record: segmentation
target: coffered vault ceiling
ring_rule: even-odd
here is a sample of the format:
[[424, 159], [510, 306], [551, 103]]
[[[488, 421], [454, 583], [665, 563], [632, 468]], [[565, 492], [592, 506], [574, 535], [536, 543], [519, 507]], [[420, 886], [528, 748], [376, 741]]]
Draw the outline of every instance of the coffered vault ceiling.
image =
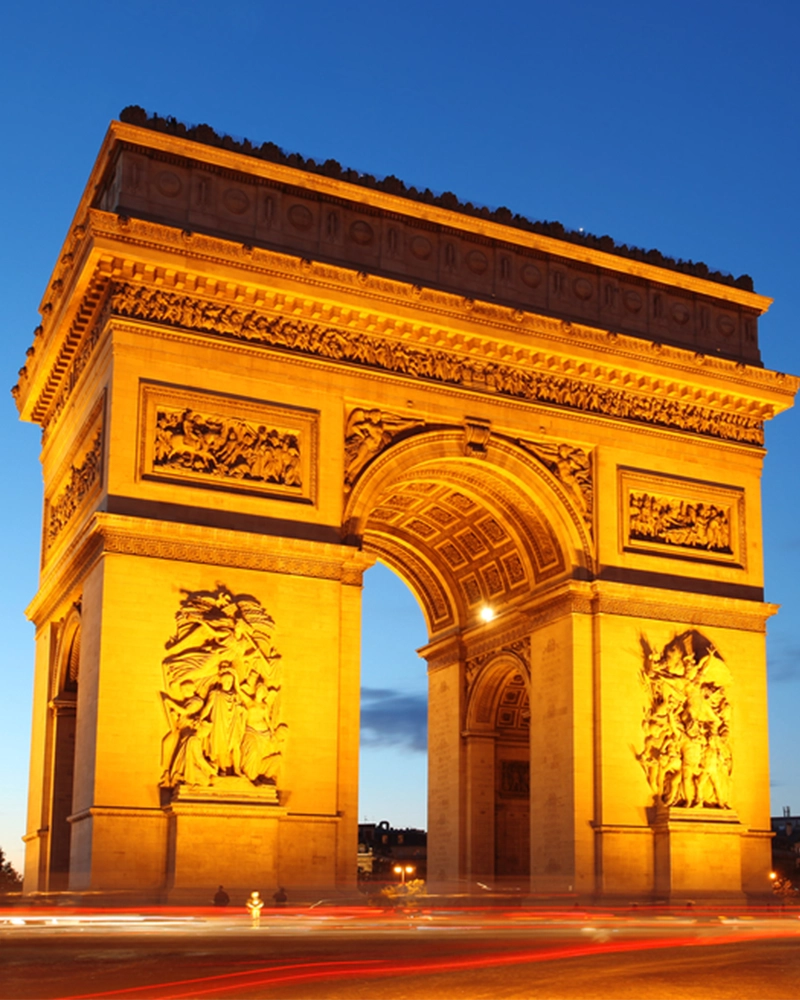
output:
[[525, 598], [534, 584], [563, 570], [563, 555], [550, 526], [533, 507], [496, 492], [488, 496], [486, 487], [452, 473], [446, 478], [440, 469], [436, 477], [396, 480], [380, 494], [366, 521], [363, 546], [400, 572], [421, 599], [432, 634], [457, 623], [470, 624], [484, 604], [496, 608]]

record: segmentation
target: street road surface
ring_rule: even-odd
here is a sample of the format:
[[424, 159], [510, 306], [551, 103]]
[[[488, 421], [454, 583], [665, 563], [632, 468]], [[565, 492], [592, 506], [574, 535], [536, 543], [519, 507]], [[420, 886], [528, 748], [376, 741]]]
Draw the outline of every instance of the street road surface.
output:
[[30, 909], [0, 910], [0, 996], [4, 1000], [222, 998], [249, 1000], [264, 998], [442, 1000], [446, 998], [553, 998], [680, 998], [724, 1000], [800, 998], [800, 920], [797, 912], [717, 913], [574, 910], [550, 913], [537, 909], [389, 912], [362, 907], [266, 911], [256, 929], [247, 916], [227, 911], [161, 909], [135, 913]]

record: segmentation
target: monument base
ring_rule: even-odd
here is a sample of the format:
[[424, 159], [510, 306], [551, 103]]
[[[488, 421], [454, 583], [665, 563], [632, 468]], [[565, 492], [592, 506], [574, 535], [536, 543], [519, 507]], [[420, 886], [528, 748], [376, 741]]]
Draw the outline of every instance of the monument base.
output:
[[287, 811], [278, 805], [274, 787], [258, 801], [254, 795], [247, 802], [243, 793], [234, 800], [234, 789], [224, 798], [210, 796], [213, 789], [201, 790], [188, 787], [181, 789], [165, 809], [168, 825], [167, 868], [167, 893], [170, 902], [193, 900], [199, 892], [208, 896], [209, 902], [220, 883], [228, 890], [257, 891], [271, 895], [278, 888], [279, 823]]
[[671, 807], [657, 806], [653, 824], [656, 897], [671, 903], [684, 903], [694, 901], [746, 902], [742, 887], [741, 840], [743, 829], [736, 813], [729, 809]]
[[171, 802], [203, 802], [275, 805], [279, 804], [279, 794], [275, 785], [267, 784], [255, 786], [248, 778], [230, 775], [216, 778], [213, 785], [203, 786], [181, 784], [172, 789]]

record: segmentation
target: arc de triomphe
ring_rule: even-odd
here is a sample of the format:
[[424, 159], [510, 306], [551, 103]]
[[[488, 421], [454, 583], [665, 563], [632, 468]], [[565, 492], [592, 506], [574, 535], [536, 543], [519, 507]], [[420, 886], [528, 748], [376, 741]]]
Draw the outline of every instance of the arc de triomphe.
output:
[[440, 889], [507, 877], [529, 879], [532, 892], [669, 899], [764, 892], [770, 858], [765, 643], [760, 504], [763, 422], [791, 405], [798, 381], [761, 366], [756, 323], [770, 302], [739, 284], [531, 230], [513, 220], [428, 201], [334, 170], [322, 170], [132, 114], [109, 128], [41, 306], [42, 320], [15, 393], [22, 418], [41, 424], [45, 491], [40, 589], [28, 611], [37, 628], [34, 723], [24, 891], [126, 890], [178, 900], [217, 886], [354, 887], [356, 871], [361, 578], [376, 558], [396, 570], [421, 602], [429, 632], [429, 881]]

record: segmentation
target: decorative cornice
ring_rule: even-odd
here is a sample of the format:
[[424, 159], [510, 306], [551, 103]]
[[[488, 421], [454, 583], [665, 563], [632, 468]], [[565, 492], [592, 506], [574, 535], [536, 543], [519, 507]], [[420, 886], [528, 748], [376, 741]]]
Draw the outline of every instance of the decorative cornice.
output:
[[[131, 248], [173, 250], [185, 259], [214, 264], [221, 258], [254, 276], [300, 279], [306, 287], [356, 290], [360, 297], [425, 308], [425, 312], [451, 317], [468, 317], [470, 323], [515, 332], [529, 332], [564, 344], [565, 333], [573, 343], [589, 342], [593, 348], [610, 354], [616, 363], [621, 355], [636, 360], [644, 356], [664, 367], [694, 371], [699, 367], [738, 384], [774, 387], [792, 377], [762, 367], [652, 341], [579, 322], [569, 322], [483, 300], [422, 286], [308, 258], [136, 218], [127, 218], [97, 209], [89, 209], [83, 229], [106, 244], [110, 240]], [[132, 258], [107, 258], [104, 269], [107, 273], [157, 281], [161, 288], [177, 284], [191, 290], [202, 289], [208, 279], [180, 268], [141, 262]], [[236, 283], [221, 282], [231, 301], [246, 302], [253, 300], [253, 288]], [[303, 302], [305, 313], [336, 316], [336, 310], [328, 301], [321, 303]], [[363, 326], [365, 315], [347, 305], [348, 321], [355, 327]], [[397, 334], [408, 337], [416, 325], [405, 320]], [[416, 323], [435, 342], [441, 333]], [[398, 322], [387, 315], [381, 318], [369, 314], [369, 321]]]
[[[40, 388], [31, 412], [31, 420], [43, 425], [57, 419], [75, 388], [100, 338], [102, 331], [102, 321], [99, 316], [109, 280], [104, 275], [95, 275], [81, 302], [76, 314], [46, 371], [43, 375]], [[11, 392], [17, 400], [27, 391], [29, 383], [28, 365], [19, 371], [20, 381]], [[37, 351], [29, 350], [29, 357], [34, 358]]]
[[655, 590], [650, 594], [642, 593], [641, 588], [636, 597], [625, 591], [625, 586], [596, 582], [591, 585], [593, 595], [592, 608], [593, 613], [674, 622], [682, 626], [704, 626], [765, 633], [767, 620], [778, 611], [778, 605], [737, 599], [706, 597], [701, 599], [694, 593]]
[[[428, 382], [454, 385], [474, 391], [542, 403], [747, 444], [762, 445], [765, 407], [751, 404], [757, 416], [616, 386], [618, 375], [598, 368], [579, 377], [557, 371], [547, 370], [545, 357], [519, 349], [512, 364], [500, 360], [506, 354], [497, 343], [481, 345], [480, 357], [471, 355], [462, 335], [450, 333], [449, 342], [461, 341], [461, 351], [405, 343], [377, 333], [339, 329], [335, 326], [276, 315], [242, 305], [224, 304], [196, 296], [137, 284], [115, 283], [110, 291], [109, 306], [111, 315], [312, 355], [330, 361], [388, 371]], [[636, 379], [638, 386], [654, 381], [640, 374]], [[711, 402], [704, 392], [699, 396]]]
[[[333, 580], [359, 584], [361, 574], [372, 562], [355, 549], [332, 546], [326, 543], [314, 543], [313, 555], [308, 547], [292, 540], [223, 529], [212, 529], [168, 523], [149, 519], [99, 513], [95, 516], [94, 531], [103, 538], [103, 552], [142, 556]], [[332, 551], [319, 554], [320, 546]]]
[[[79, 226], [81, 257], [91, 256], [97, 268], [57, 359], [47, 372], [41, 371], [40, 343], [52, 352], [53, 317], [45, 314], [30, 356], [14, 392], [21, 410], [45, 426], [61, 411], [101, 333], [99, 326], [87, 337], [84, 332], [90, 322], [98, 323], [98, 308], [110, 276], [151, 283], [244, 308], [319, 318], [325, 326], [398, 338], [405, 343], [434, 344], [469, 354], [541, 368], [551, 374], [577, 373], [612, 390], [634, 389], [686, 405], [702, 405], [707, 398], [713, 409], [729, 410], [737, 420], [766, 420], [790, 404], [800, 380], [783, 374], [582, 324], [568, 322], [391, 279], [360, 273], [350, 268], [309, 261], [298, 256], [252, 247], [217, 237], [183, 232], [175, 227], [118, 216], [92, 208]], [[208, 276], [154, 264], [100, 252], [111, 241], [147, 252], [157, 249], [209, 264], [228, 259], [241, 273], [253, 275], [253, 283], [218, 281]], [[328, 297], [316, 301], [307, 294], [313, 288], [338, 291], [351, 290], [361, 299], [374, 299], [382, 312], [332, 304]], [[303, 285], [302, 295], [257, 287], [266, 278], [280, 277]], [[555, 351], [543, 353], [520, 341], [520, 335], [551, 342]], [[471, 328], [485, 326], [492, 333], [486, 339], [452, 329], [455, 323]], [[609, 366], [579, 356], [584, 348], [609, 356]], [[395, 314], [400, 305], [425, 314], [422, 319], [411, 319]], [[439, 328], [428, 320], [438, 314], [451, 321]], [[65, 254], [67, 272], [74, 267], [71, 254]], [[618, 367], [627, 358], [631, 368]]]
[[107, 553], [159, 558], [210, 565], [340, 581], [346, 585], [361, 586], [363, 572], [374, 560], [356, 548], [317, 542], [312, 543], [220, 528], [210, 528], [100, 512], [95, 512], [63, 553], [43, 575], [37, 595], [26, 610], [27, 616], [38, 625], [66, 600], [68, 595], [81, 581], [97, 559]]

